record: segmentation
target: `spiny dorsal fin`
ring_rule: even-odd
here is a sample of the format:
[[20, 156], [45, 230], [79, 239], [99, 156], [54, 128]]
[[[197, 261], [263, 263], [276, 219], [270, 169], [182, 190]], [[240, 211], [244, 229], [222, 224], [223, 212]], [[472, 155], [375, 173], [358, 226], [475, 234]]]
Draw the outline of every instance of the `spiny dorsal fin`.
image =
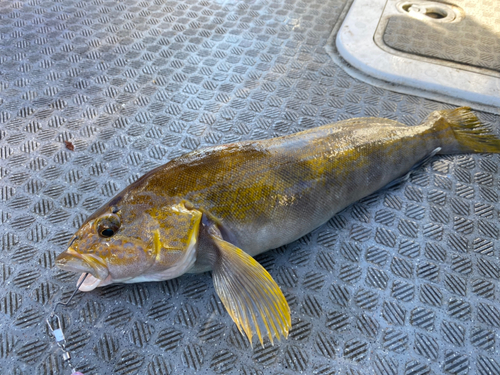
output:
[[219, 251], [217, 258], [213, 267], [213, 276], [215, 289], [227, 311], [241, 332], [246, 334], [251, 344], [253, 335], [257, 335], [262, 346], [264, 337], [268, 336], [273, 345], [273, 336], [287, 338], [291, 324], [290, 310], [287, 302], [279, 287], [268, 272], [253, 258], [237, 247], [219, 238], [211, 236]]

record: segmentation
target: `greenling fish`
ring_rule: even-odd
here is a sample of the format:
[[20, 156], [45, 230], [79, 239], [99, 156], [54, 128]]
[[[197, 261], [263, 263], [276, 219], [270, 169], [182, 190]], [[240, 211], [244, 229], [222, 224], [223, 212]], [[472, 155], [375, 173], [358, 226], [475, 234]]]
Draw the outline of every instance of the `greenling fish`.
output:
[[421, 125], [410, 127], [392, 120], [376, 118], [356, 118], [269, 140], [247, 141], [205, 148], [183, 155], [147, 173], [121, 192], [87, 219], [71, 241], [68, 249], [58, 256], [56, 263], [60, 269], [90, 274], [79, 288], [84, 292], [113, 283], [131, 283], [172, 279], [187, 273], [212, 271], [215, 290], [240, 331], [251, 341], [255, 333], [262, 344], [264, 337], [287, 337], [291, 324], [290, 309], [281, 290], [271, 276], [252, 256], [294, 241], [327, 221], [336, 213], [352, 203], [382, 188], [392, 181], [403, 181], [410, 171], [437, 153], [442, 154], [500, 152], [500, 140], [486, 128], [468, 108], [433, 112]]

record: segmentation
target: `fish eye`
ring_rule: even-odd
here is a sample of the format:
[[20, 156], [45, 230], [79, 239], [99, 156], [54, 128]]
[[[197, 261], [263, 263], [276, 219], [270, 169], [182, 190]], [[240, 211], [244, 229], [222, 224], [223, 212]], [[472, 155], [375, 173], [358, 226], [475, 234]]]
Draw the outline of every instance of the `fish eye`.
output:
[[111, 229], [109, 228], [105, 228], [107, 229], [103, 229], [100, 233], [101, 236], [104, 237], [109, 237], [113, 236], [115, 232]]
[[99, 236], [103, 238], [109, 238], [116, 234], [119, 229], [121, 224], [120, 219], [117, 215], [113, 214], [109, 214], [104, 216], [103, 216], [96, 221], [96, 229]]

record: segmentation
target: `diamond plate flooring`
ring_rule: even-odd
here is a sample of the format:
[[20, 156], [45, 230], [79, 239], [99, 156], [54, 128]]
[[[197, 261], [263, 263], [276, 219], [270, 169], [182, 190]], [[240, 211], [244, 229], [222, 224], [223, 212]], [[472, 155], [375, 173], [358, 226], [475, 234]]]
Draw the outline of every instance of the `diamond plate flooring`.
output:
[[[381, 116], [416, 125], [431, 111], [451, 106], [385, 90], [351, 79], [330, 60], [323, 47], [345, 3], [340, 0], [256, 0], [236, 1], [196, 0], [54, 1], [0, 1], [0, 287], [0, 367], [5, 374], [70, 374], [44, 322], [54, 303], [70, 295], [77, 279], [74, 274], [53, 269], [54, 260], [83, 220], [109, 198], [145, 172], [181, 154], [206, 145], [277, 136], [356, 116]], [[75, 366], [85, 374], [299, 374], [500, 374], [500, 332], [499, 155], [464, 155], [436, 158], [401, 187], [370, 196], [344, 210], [314, 232], [293, 243], [257, 257], [282, 288], [292, 309], [293, 326], [289, 339], [278, 344], [251, 347], [236, 328], [216, 297], [209, 274], [191, 275], [160, 283], [109, 286], [86, 294], [79, 292], [70, 307], [59, 309]], [[498, 131], [500, 117], [480, 112], [480, 118]]]

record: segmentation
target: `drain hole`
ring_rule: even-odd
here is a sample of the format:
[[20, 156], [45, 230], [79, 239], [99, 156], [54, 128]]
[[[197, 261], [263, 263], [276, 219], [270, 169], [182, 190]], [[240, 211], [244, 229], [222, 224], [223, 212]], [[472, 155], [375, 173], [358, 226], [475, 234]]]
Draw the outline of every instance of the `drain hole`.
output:
[[415, 5], [412, 5], [414, 4], [408, 3], [401, 6], [401, 7], [405, 12], [409, 12], [411, 7]]
[[428, 17], [435, 19], [442, 19], [447, 17], [448, 15], [448, 13], [443, 9], [426, 9], [425, 13], [424, 14]]
[[432, 2], [424, 2], [416, 0], [411, 2], [407, 1], [400, 2], [395, 6], [402, 12], [412, 17], [424, 20], [424, 19], [440, 22], [458, 22], [462, 20], [464, 16], [464, 12], [459, 8], [455, 6], [442, 3]]

